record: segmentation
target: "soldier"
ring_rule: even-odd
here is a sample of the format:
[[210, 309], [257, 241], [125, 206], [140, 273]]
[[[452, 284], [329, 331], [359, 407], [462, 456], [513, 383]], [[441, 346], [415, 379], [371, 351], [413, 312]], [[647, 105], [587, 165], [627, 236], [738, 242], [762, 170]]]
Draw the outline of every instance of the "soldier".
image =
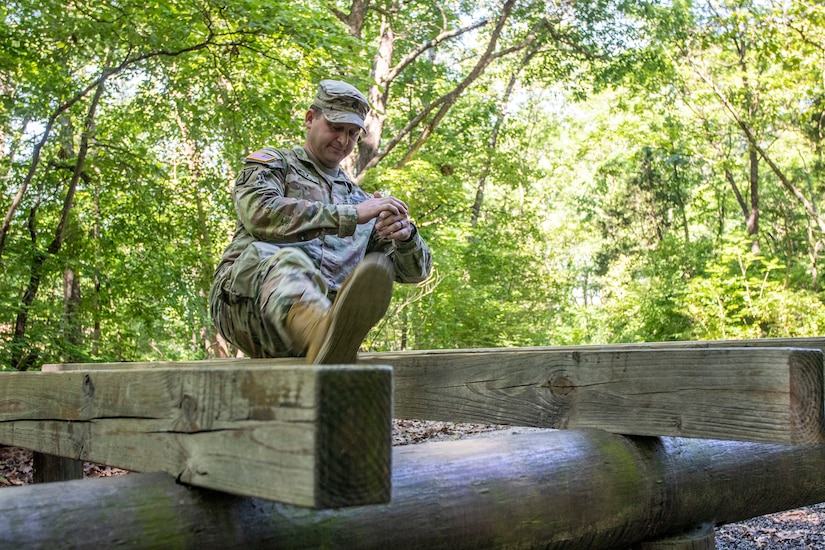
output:
[[369, 109], [368, 100], [355, 87], [341, 81], [325, 80], [320, 83], [313, 104], [305, 115], [306, 138], [303, 147], [284, 149], [266, 147], [248, 155], [232, 190], [238, 221], [236, 232], [217, 267], [210, 295], [210, 310], [219, 332], [250, 357], [306, 356], [309, 363], [356, 363], [356, 354], [368, 332], [385, 314], [391, 298], [393, 282], [418, 283], [430, 276], [431, 253], [410, 219], [407, 205], [397, 198], [366, 194], [338, 166], [352, 151], [362, 132], [366, 132], [365, 119]]

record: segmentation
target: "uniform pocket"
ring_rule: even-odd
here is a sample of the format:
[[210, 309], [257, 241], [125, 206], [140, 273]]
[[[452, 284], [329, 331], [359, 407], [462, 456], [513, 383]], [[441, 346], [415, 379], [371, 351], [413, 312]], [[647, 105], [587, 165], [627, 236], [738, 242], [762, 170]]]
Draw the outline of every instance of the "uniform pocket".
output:
[[251, 243], [239, 256], [233, 264], [230, 272], [226, 287], [228, 302], [234, 304], [243, 299], [254, 298], [258, 291], [258, 267], [263, 259], [256, 243]]

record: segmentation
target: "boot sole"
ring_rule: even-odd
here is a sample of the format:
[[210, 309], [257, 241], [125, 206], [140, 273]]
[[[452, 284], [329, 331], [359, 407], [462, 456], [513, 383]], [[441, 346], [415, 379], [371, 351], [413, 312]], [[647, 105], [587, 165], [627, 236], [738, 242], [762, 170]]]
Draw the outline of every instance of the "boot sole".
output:
[[364, 339], [372, 328], [383, 318], [391, 301], [394, 275], [394, 269], [389, 259], [382, 254], [374, 253], [368, 255], [356, 268], [340, 290], [330, 312], [330, 323], [324, 340], [314, 358], [310, 358], [310, 362], [316, 364], [352, 364], [357, 362], [357, 353]]

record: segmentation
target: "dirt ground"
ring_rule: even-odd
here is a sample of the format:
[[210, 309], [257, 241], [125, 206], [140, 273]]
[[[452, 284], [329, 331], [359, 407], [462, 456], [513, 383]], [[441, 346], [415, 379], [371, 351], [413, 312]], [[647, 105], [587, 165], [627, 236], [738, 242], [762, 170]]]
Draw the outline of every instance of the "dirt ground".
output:
[[717, 550], [742, 550], [759, 549], [782, 550], [820, 550], [825, 548], [825, 502], [816, 505], [759, 517], [743, 522], [718, 527], [715, 534]]
[[[717, 550], [825, 550], [825, 502], [813, 506], [762, 516], [746, 521], [717, 527], [715, 531]], [[443, 441], [485, 436], [498, 430], [531, 431], [528, 429], [516, 429], [505, 426], [494, 426], [478, 424], [456, 424], [440, 422], [394, 421], [393, 445], [413, 444], [428, 441]], [[0, 488], [32, 483], [32, 452], [20, 448], [0, 446]], [[102, 477], [129, 474], [124, 470], [84, 462], [84, 477]]]

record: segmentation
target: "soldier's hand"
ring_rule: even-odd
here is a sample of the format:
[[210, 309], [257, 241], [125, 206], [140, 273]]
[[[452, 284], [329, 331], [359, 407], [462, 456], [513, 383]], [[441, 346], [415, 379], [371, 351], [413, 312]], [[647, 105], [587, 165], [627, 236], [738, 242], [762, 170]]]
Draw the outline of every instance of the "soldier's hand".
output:
[[374, 197], [356, 205], [357, 221], [359, 224], [368, 222], [369, 220], [380, 217], [385, 212], [384, 216], [390, 215], [395, 216], [408, 216], [408, 212], [407, 205], [401, 200], [391, 196], [383, 197], [380, 193], [376, 192]]
[[380, 213], [375, 225], [375, 229], [378, 233], [379, 237], [389, 240], [408, 240], [412, 235], [412, 225], [409, 217], [407, 213], [394, 214], [389, 211], [385, 211]]

